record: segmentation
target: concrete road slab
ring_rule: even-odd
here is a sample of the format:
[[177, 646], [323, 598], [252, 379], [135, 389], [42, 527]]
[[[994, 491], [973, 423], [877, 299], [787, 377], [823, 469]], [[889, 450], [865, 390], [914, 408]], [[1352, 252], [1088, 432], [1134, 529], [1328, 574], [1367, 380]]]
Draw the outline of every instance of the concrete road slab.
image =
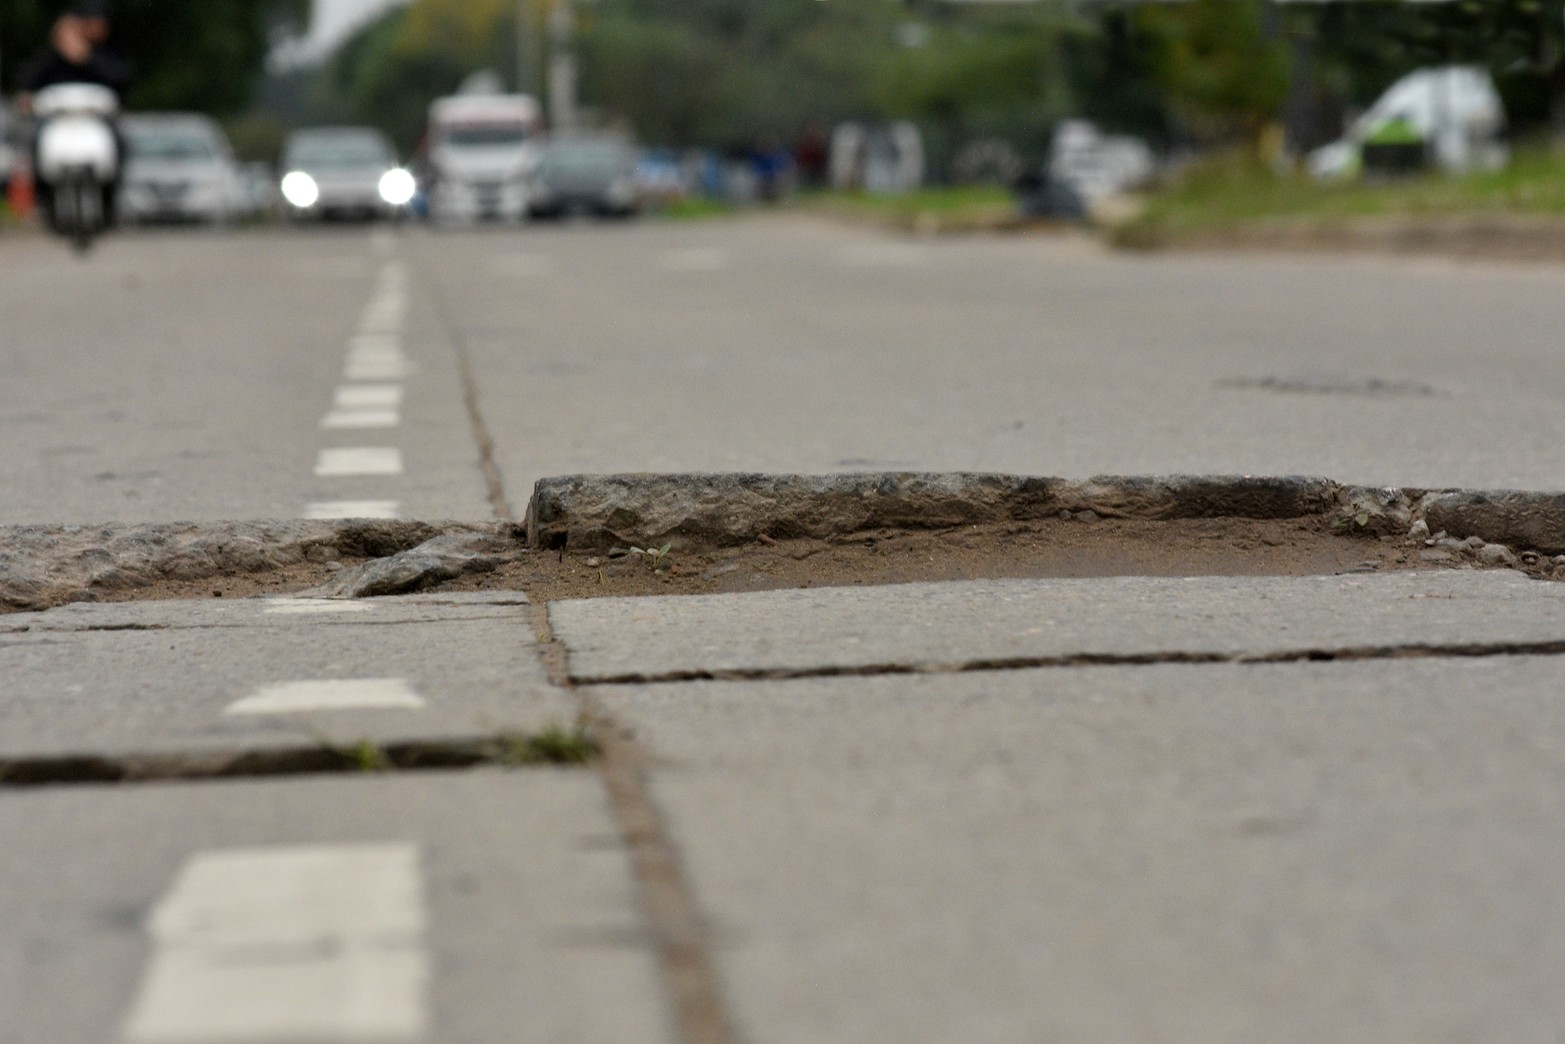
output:
[[446, 606], [429, 597], [413, 605], [377, 599], [366, 611], [323, 616], [266, 613], [265, 601], [131, 604], [57, 611], [72, 621], [0, 637], [0, 756], [22, 757], [91, 752], [102, 754], [261, 749], [319, 743], [346, 745], [484, 735], [505, 731], [535, 732], [553, 725], [568, 727], [577, 713], [570, 694], [550, 684], [537, 658], [532, 629], [520, 606], [473, 599]]
[[569, 647], [571, 674], [580, 680], [652, 678], [729, 671], [814, 671], [926, 665], [956, 667], [989, 661], [1105, 656], [1204, 655], [1246, 656], [1393, 645], [1487, 644], [1565, 641], [1565, 588], [1504, 570], [1319, 577], [1139, 577], [927, 583], [868, 588], [831, 588], [707, 596], [576, 600], [550, 604], [554, 634]]
[[653, 752], [652, 786], [717, 939], [718, 963], [745, 1040], [765, 1042], [1265, 1041], [1491, 1042], [1552, 1039], [1565, 1021], [1565, 907], [1558, 879], [1565, 843], [1565, 659], [1513, 657], [1480, 660], [1129, 667], [600, 688], [594, 692]]
[[[528, 604], [524, 593], [499, 591], [435, 593], [356, 599], [332, 599], [283, 596], [234, 599], [162, 600], [68, 604], [43, 611], [0, 615], [0, 634], [60, 631], [207, 628], [265, 626], [323, 627], [340, 623], [365, 624], [392, 624], [513, 618], [518, 607]], [[220, 579], [213, 587], [220, 590]]]
[[[1565, 320], [1565, 268], [1377, 257], [1115, 254], [1086, 239], [1052, 236], [935, 238], [917, 243], [864, 228], [780, 217], [775, 220], [528, 230], [525, 245], [507, 235], [455, 234], [408, 241], [408, 257], [419, 278], [439, 284], [470, 344], [485, 412], [511, 495], [545, 475], [652, 470], [847, 471], [885, 469], [976, 470], [1059, 475], [1200, 473], [1321, 474], [1352, 483], [1565, 489], [1565, 427], [1556, 332]], [[724, 259], [721, 270], [669, 273], [668, 257]], [[511, 260], [520, 252], [548, 264], [521, 278]]]
[[[626, 858], [599, 783], [590, 772], [540, 770], [119, 788], [92, 787], [0, 793], [0, 1011], [0, 1042], [261, 1039], [225, 1031], [224, 1010], [193, 987], [227, 986], [250, 1012], [267, 1003], [268, 1040], [379, 1040], [539, 1044], [670, 1040], [656, 968], [642, 931]], [[322, 996], [310, 982], [344, 975], [356, 988]], [[379, 1035], [364, 1030], [363, 1010], [376, 1016]]]

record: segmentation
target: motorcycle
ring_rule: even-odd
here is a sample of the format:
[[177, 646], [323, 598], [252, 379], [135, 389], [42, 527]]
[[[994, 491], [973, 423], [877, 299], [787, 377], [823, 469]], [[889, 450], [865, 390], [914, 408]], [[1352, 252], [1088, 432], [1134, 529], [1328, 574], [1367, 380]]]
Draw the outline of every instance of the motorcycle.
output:
[[39, 91], [32, 102], [38, 121], [35, 176], [49, 186], [51, 199], [47, 220], [56, 231], [71, 240], [78, 252], [88, 251], [94, 238], [109, 226], [108, 194], [113, 191], [121, 159], [113, 121], [118, 112], [118, 99], [111, 89], [96, 84], [72, 83], [52, 85]]

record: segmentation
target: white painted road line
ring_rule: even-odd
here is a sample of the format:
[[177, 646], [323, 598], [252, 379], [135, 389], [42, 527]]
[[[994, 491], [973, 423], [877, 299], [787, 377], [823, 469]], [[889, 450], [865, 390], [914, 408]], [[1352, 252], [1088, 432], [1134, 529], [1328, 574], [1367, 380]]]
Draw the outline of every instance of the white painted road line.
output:
[[337, 387], [334, 397], [334, 407], [346, 410], [370, 408], [396, 408], [402, 403], [403, 391], [399, 384], [355, 384]]
[[360, 679], [311, 679], [265, 685], [253, 694], [236, 701], [225, 709], [224, 715], [280, 714], [336, 710], [377, 709], [420, 709], [427, 704], [402, 678], [364, 678]]
[[388, 843], [237, 848], [200, 852], [189, 859], [147, 920], [154, 953], [122, 1030], [128, 1044], [223, 1044], [270, 1042], [413, 1042], [428, 1036], [430, 963], [423, 944], [427, 929], [419, 851], [414, 844]]
[[402, 342], [400, 337], [394, 333], [356, 333], [348, 342], [348, 352], [350, 356], [357, 354], [371, 356], [400, 355], [402, 350]]
[[716, 248], [685, 248], [665, 251], [658, 256], [658, 265], [665, 272], [689, 273], [710, 272], [722, 270], [730, 266], [730, 256], [727, 251]]
[[290, 615], [311, 615], [368, 612], [374, 609], [374, 605], [368, 602], [344, 600], [288, 597], [275, 597], [266, 599], [263, 614]]
[[306, 519], [318, 520], [363, 518], [368, 519], [393, 519], [398, 518], [399, 503], [394, 500], [352, 500], [315, 502], [308, 504], [302, 517]]
[[345, 364], [343, 373], [345, 381], [397, 381], [409, 376], [411, 372], [411, 366], [401, 354], [377, 353], [349, 354]]
[[400, 450], [392, 447], [348, 447], [320, 449], [314, 472], [317, 477], [386, 476], [402, 474], [403, 468]]
[[334, 410], [325, 415], [320, 422], [320, 427], [329, 430], [360, 429], [371, 429], [395, 427], [400, 423], [400, 414], [396, 409], [376, 408]]

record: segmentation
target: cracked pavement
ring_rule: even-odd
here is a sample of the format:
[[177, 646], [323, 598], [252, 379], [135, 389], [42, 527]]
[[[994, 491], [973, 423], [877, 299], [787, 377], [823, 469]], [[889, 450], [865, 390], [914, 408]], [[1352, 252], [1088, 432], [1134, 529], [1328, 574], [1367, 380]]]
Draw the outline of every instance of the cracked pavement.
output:
[[[198, 765], [215, 754], [451, 742], [568, 728], [583, 714], [604, 745], [593, 766], [374, 772], [0, 787], [0, 1041], [1239, 1041], [1552, 1039], [1565, 1020], [1565, 908], [1556, 877], [1565, 849], [1565, 588], [1503, 570], [1375, 575], [1014, 580], [539, 603], [520, 593], [86, 603], [0, 617], [0, 764], [134, 756]], [[40, 239], [0, 242], [19, 272], [0, 300], [45, 302], [9, 315], [0, 360], [16, 379], [0, 390], [0, 523], [290, 517], [337, 503], [386, 506], [400, 517], [490, 519], [541, 476], [579, 470], [969, 468], [1025, 473], [1300, 472], [1406, 485], [1565, 488], [1556, 351], [1565, 269], [1364, 259], [1112, 259], [1074, 242], [1022, 239], [886, 244], [867, 231], [768, 222], [465, 233], [120, 236], [83, 266]], [[395, 425], [343, 404], [353, 366], [398, 372]], [[321, 450], [397, 448], [399, 470], [333, 475]], [[1358, 395], [1369, 379], [1427, 385], [1431, 395]], [[354, 339], [400, 315], [395, 352]], [[698, 248], [723, 263], [683, 270], [670, 259]], [[68, 267], [87, 307], [52, 285]]]

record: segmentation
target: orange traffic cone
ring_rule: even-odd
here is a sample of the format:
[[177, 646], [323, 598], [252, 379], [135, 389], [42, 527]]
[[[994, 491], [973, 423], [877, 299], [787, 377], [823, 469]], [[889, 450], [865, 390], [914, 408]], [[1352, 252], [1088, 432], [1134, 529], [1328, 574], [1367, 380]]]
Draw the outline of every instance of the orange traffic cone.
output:
[[30, 216], [36, 204], [35, 189], [31, 172], [26, 166], [19, 166], [14, 170], [7, 186], [6, 201], [13, 215], [19, 220]]

